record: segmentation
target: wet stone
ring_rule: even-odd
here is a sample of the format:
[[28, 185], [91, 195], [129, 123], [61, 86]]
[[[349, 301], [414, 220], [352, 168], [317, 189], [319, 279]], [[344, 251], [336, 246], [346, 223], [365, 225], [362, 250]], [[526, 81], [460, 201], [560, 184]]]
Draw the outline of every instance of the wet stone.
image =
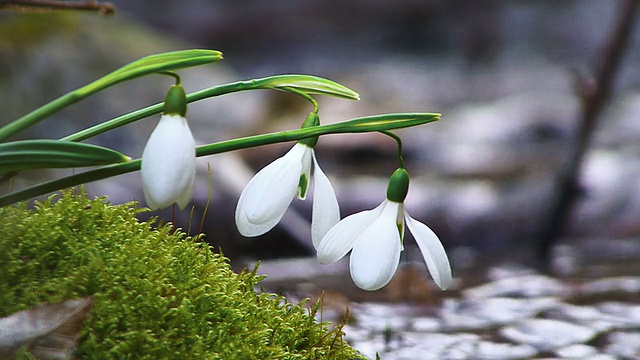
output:
[[441, 359], [458, 359], [463, 360], [470, 359], [470, 356], [475, 352], [475, 348], [477, 343], [476, 341], [461, 341], [453, 344], [445, 349], [439, 354]]
[[620, 360], [616, 357], [611, 355], [605, 354], [596, 354], [598, 355], [593, 355], [588, 357], [589, 360]]
[[493, 282], [504, 279], [525, 276], [532, 275], [536, 275], [536, 271], [528, 267], [525, 267], [517, 264], [509, 263], [504, 264], [500, 264], [492, 267], [488, 270], [486, 274], [488, 281]]
[[361, 317], [359, 321], [359, 325], [364, 327], [375, 333], [379, 333], [391, 331], [394, 332], [400, 332], [406, 330], [409, 326], [409, 320], [406, 318], [398, 316], [381, 319], [371, 316]]
[[606, 352], [619, 357], [627, 359], [636, 359], [640, 358], [640, 333], [636, 332], [630, 333], [624, 332], [610, 333], [607, 338], [608, 344], [606, 347]]
[[562, 321], [549, 319], [527, 319], [515, 325], [508, 326], [500, 330], [500, 334], [507, 339], [522, 344], [528, 344], [542, 351], [548, 351], [574, 344], [586, 342], [593, 338], [598, 333], [594, 329]]
[[432, 350], [433, 353], [440, 353], [440, 352], [456, 343], [468, 341], [475, 341], [480, 338], [477, 334], [463, 333], [450, 334], [448, 333], [428, 333], [408, 332], [403, 338], [404, 345], [425, 350]]
[[498, 280], [473, 288], [463, 291], [463, 297], [470, 299], [477, 299], [495, 297], [534, 298], [535, 297], [560, 296], [565, 290], [566, 286], [559, 281], [543, 275], [530, 274], [530, 275], [510, 277]]
[[555, 352], [557, 356], [564, 358], [584, 358], [588, 356], [598, 355], [598, 350], [594, 347], [582, 344], [575, 344], [559, 349]]
[[559, 320], [564, 320], [576, 324], [588, 327], [600, 333], [611, 330], [614, 326], [611, 320], [607, 320], [605, 315], [593, 306], [583, 306], [568, 304], [562, 304], [553, 310], [545, 311], [542, 315], [546, 318], [551, 318]]
[[468, 344], [472, 344], [478, 341], [480, 337], [474, 334], [461, 333], [457, 334], [431, 333], [407, 333], [403, 338], [402, 346], [389, 352], [384, 354], [384, 359], [453, 359], [460, 358], [465, 359], [467, 358], [455, 356], [461, 350], [469, 347]]
[[640, 277], [628, 276], [600, 279], [589, 282], [579, 288], [579, 295], [583, 297], [603, 295], [614, 293], [625, 293], [637, 296], [640, 292]]
[[368, 339], [370, 340], [358, 341], [349, 341], [351, 346], [357, 349], [361, 354], [365, 356], [369, 359], [375, 359], [377, 353], [383, 353], [385, 350], [384, 343], [375, 339]]
[[475, 349], [474, 359], [482, 360], [499, 359], [503, 359], [507, 360], [512, 359], [528, 359], [536, 355], [538, 352], [534, 347], [524, 344], [516, 344], [498, 343], [486, 341], [479, 341]]
[[479, 336], [471, 334], [416, 334], [406, 339], [403, 347], [383, 354], [385, 359], [466, 359], [470, 360], [497, 359], [509, 360], [512, 359], [528, 359], [538, 354], [538, 351], [530, 345], [499, 343], [481, 340]]
[[365, 303], [353, 307], [354, 314], [353, 318], [357, 323], [359, 327], [365, 328], [373, 332], [383, 332], [387, 331], [400, 332], [406, 330], [410, 327], [410, 320], [412, 317], [414, 309], [407, 305], [399, 305], [381, 304]]
[[344, 335], [344, 339], [348, 342], [352, 344], [358, 342], [363, 342], [367, 340], [367, 339], [371, 337], [371, 332], [367, 329], [361, 327], [353, 326], [346, 324], [343, 328]]
[[538, 354], [537, 350], [531, 346], [527, 345], [517, 345], [502, 343], [497, 343], [485, 341], [467, 341], [465, 342], [458, 342], [447, 348], [439, 354], [439, 359], [454, 359], [477, 360], [501, 359], [505, 360], [518, 359], [528, 359]]
[[549, 317], [553, 317], [561, 319], [582, 322], [587, 322], [602, 319], [603, 314], [598, 310], [592, 306], [585, 306], [566, 304], [562, 304], [562, 305], [552, 310], [545, 312], [545, 315]]
[[607, 354], [594, 354], [584, 357], [560, 357], [560, 359], [571, 359], [590, 360], [620, 360], [620, 359], [614, 356]]
[[461, 301], [449, 299], [444, 302], [440, 315], [443, 321], [443, 326], [449, 330], [472, 329], [483, 329], [516, 322], [533, 316], [541, 311], [557, 306], [558, 302], [555, 298], [525, 299], [501, 298], [495, 298], [472, 300], [463, 300]]
[[424, 317], [414, 318], [411, 324], [411, 328], [413, 331], [424, 332], [438, 332], [441, 328], [441, 321], [435, 318]]
[[631, 304], [616, 302], [607, 302], [601, 304], [597, 307], [600, 312], [603, 313], [603, 320], [610, 322], [614, 328], [620, 329], [633, 328], [640, 328], [640, 305]]

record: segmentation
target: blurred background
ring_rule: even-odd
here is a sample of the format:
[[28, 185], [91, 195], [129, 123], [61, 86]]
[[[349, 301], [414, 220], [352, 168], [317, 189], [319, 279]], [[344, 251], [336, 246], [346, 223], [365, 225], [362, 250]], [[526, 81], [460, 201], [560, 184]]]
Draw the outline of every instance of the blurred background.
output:
[[[209, 48], [223, 51], [223, 62], [180, 72], [187, 92], [222, 83], [284, 73], [312, 74], [335, 80], [361, 93], [359, 102], [319, 97], [321, 122], [330, 123], [366, 115], [396, 112], [440, 112], [443, 120], [414, 129], [399, 131], [404, 141], [406, 165], [413, 178], [406, 206], [411, 214], [435, 229], [450, 254], [455, 273], [462, 278], [494, 263], [529, 261], [535, 254], [536, 235], [554, 197], [552, 185], [567, 156], [581, 114], [575, 84], [576, 74], [589, 74], [601, 59], [601, 48], [615, 25], [618, 1], [545, 1], [437, 0], [269, 1], [114, 1], [117, 13], [109, 18], [90, 13], [0, 13], [0, 120], [3, 124], [56, 97], [146, 54], [189, 48]], [[585, 276], [638, 271], [640, 223], [640, 122], [639, 30], [635, 31], [581, 174], [581, 194], [570, 223], [553, 257], [558, 273]], [[283, 154], [292, 144], [283, 144], [200, 159], [193, 214], [168, 210], [151, 213], [195, 234], [203, 221], [207, 241], [220, 247], [236, 268], [260, 260], [313, 258], [309, 229], [310, 201], [295, 202], [280, 226], [260, 239], [243, 239], [232, 224], [238, 194], [255, 171]], [[343, 216], [376, 206], [383, 200], [388, 176], [396, 169], [395, 142], [380, 134], [327, 136], [320, 139], [316, 155], [336, 188]], [[262, 91], [229, 95], [192, 104], [187, 116], [199, 144], [262, 132], [297, 128], [311, 109], [305, 101], [289, 94]], [[69, 108], [30, 130], [24, 137], [57, 138], [130, 111], [161, 101], [172, 79], [156, 75], [116, 86]], [[137, 158], [157, 120], [156, 116], [91, 140]], [[143, 199], [137, 172], [86, 186], [92, 195], [107, 195], [114, 204]], [[70, 172], [59, 171], [48, 173], [24, 173], [10, 184], [16, 189]], [[408, 240], [403, 261], [420, 263], [420, 256], [413, 242]], [[202, 221], [210, 183], [214, 184], [210, 210]], [[300, 277], [316, 276], [315, 270], [305, 270]]]

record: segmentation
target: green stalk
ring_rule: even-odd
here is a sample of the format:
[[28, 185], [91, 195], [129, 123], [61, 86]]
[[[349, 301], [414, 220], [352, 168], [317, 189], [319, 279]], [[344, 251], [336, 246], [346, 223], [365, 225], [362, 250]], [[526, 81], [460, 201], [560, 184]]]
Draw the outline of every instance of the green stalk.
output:
[[[247, 90], [257, 90], [272, 89], [289, 92], [305, 97], [309, 100], [309, 94], [320, 94], [354, 100], [359, 99], [359, 95], [354, 91], [330, 80], [314, 76], [306, 75], [291, 74], [272, 76], [258, 79], [241, 81], [215, 86], [191, 93], [187, 95], [187, 102], [190, 103], [209, 98]], [[63, 138], [60, 140], [79, 142], [145, 118], [161, 113], [163, 108], [163, 103], [158, 103], [101, 123]], [[317, 103], [311, 98], [312, 103], [317, 109]]]
[[[163, 109], [164, 103], [162, 102], [132, 112], [101, 123], [97, 125], [75, 133], [60, 139], [66, 141], [72, 141], [79, 142], [126, 125], [145, 118], [161, 113]], [[251, 82], [242, 81], [223, 85], [216, 86], [192, 93], [187, 95], [187, 102], [189, 103], [198, 101], [209, 97], [213, 97], [228, 94], [235, 92], [247, 90], [253, 90]]]
[[397, 154], [399, 165], [400, 168], [404, 168], [404, 162], [402, 148], [402, 142], [401, 138], [397, 135], [389, 131], [381, 130], [383, 131], [378, 131], [381, 133], [390, 137], [396, 141], [397, 145]]
[[[439, 120], [441, 114], [431, 113], [402, 113], [396, 114], [379, 115], [359, 118], [339, 123], [310, 127], [288, 131], [258, 135], [223, 141], [198, 147], [195, 152], [198, 157], [282, 142], [296, 141], [311, 137], [331, 134], [373, 132], [377, 131], [398, 129], [416, 126]], [[0, 196], [0, 207], [6, 206], [13, 203], [69, 187], [140, 170], [141, 159], [137, 159], [126, 163], [110, 165], [63, 178], [45, 182], [27, 189]]]

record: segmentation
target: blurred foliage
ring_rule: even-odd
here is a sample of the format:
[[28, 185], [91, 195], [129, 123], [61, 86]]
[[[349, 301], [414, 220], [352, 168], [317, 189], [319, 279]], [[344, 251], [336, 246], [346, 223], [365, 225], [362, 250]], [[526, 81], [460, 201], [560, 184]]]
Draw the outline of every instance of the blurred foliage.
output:
[[226, 258], [212, 251], [208, 245], [173, 228], [168, 224], [152, 228], [153, 222], [139, 222], [135, 216], [144, 210], [132, 203], [123, 205], [110, 205], [104, 198], [88, 199], [83, 192], [69, 192], [52, 196], [29, 209], [23, 204], [0, 209], [0, 262], [3, 268], [0, 277], [0, 317], [41, 304], [93, 295], [95, 302], [82, 330], [77, 356], [81, 358], [102, 359], [138, 358], [151, 359], [337, 359], [362, 358], [357, 352], [343, 341], [340, 327], [330, 332], [326, 323], [318, 324], [314, 318], [319, 304], [310, 307], [288, 303], [284, 297], [254, 290], [261, 277], [248, 271], [237, 274], [231, 271]]
[[58, 14], [55, 16], [47, 16], [43, 19], [43, 14], [2, 14], [2, 25], [0, 28], [0, 49], [7, 50], [14, 48], [24, 48], [38, 45], [41, 42], [57, 33], [64, 33], [71, 34], [77, 28], [78, 18], [70, 14]]

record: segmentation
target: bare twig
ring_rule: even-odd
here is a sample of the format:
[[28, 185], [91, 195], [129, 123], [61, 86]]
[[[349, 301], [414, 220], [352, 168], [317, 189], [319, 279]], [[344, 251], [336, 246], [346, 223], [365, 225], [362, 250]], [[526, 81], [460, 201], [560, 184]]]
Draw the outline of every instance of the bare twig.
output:
[[595, 78], [578, 77], [578, 88], [581, 98], [581, 118], [576, 139], [572, 146], [567, 163], [561, 170], [558, 177], [555, 190], [555, 199], [550, 208], [548, 216], [542, 224], [542, 230], [539, 237], [538, 258], [544, 267], [549, 267], [551, 260], [551, 250], [562, 234], [571, 218], [572, 211], [580, 193], [579, 176], [592, 136], [600, 115], [605, 105], [611, 96], [613, 84], [620, 66], [622, 58], [628, 47], [630, 37], [637, 18], [639, 0], [625, 0], [620, 7], [618, 17], [617, 25], [606, 42], [600, 54], [600, 62]]
[[115, 11], [115, 6], [110, 3], [100, 3], [94, 0], [80, 1], [43, 0], [0, 0], [0, 10], [11, 10], [27, 12], [43, 12], [63, 10], [97, 11], [103, 15], [112, 15]]

